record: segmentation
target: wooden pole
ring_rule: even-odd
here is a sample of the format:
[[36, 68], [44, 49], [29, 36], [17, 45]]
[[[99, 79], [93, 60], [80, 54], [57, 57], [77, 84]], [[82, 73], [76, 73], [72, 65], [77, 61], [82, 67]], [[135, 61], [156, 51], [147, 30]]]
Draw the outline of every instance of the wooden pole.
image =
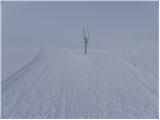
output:
[[85, 51], [84, 51], [86, 56], [87, 52], [87, 45], [89, 42], [89, 30], [87, 26], [86, 30], [84, 27], [83, 30], [84, 42], [85, 45], [84, 46]]

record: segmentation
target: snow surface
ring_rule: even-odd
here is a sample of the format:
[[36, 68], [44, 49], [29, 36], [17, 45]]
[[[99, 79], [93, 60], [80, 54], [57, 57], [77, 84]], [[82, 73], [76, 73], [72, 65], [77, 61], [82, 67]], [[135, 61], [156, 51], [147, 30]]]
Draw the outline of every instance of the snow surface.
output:
[[[83, 55], [83, 50], [79, 49], [55, 48], [49, 48], [32, 51], [27, 50], [24, 54], [15, 54], [13, 59], [17, 59], [17, 63], [12, 64], [12, 52], [8, 52], [12, 49], [5, 49], [2, 55], [5, 55], [10, 58], [7, 64], [11, 65], [12, 72], [10, 72], [10, 68], [6, 66], [6, 58], [4, 57], [2, 67], [4, 77], [2, 84], [2, 118], [158, 118], [158, 50], [155, 46], [155, 41], [151, 40], [136, 44], [132, 44], [128, 47], [124, 46], [111, 48], [114, 46], [101, 50], [95, 49], [90, 49], [87, 55]], [[22, 48], [15, 48], [21, 50], [24, 52]]]
[[39, 50], [34, 48], [22, 47], [18, 46], [20, 47], [14, 46], [4, 46], [2, 50], [3, 52], [2, 56], [2, 60], [3, 64], [2, 65], [3, 69], [2, 76], [2, 80], [5, 80], [9, 78], [7, 77], [13, 76], [11, 75], [15, 73], [15, 71], [19, 71], [24, 67], [32, 60], [33, 60], [33, 59], [38, 52]]

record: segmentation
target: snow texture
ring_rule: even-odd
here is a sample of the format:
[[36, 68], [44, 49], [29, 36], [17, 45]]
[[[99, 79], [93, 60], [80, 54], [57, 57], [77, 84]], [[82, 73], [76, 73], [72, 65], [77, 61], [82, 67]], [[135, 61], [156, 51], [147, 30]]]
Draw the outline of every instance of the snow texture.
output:
[[125, 45], [120, 47], [112, 46], [102, 50], [88, 48], [88, 54], [84, 56], [83, 50], [79, 49], [57, 48], [25, 48], [19, 47], [3, 46], [2, 63], [3, 76], [2, 79], [2, 118], [122, 118], [158, 118], [158, 47], [154, 47], [156, 42], [153, 40], [148, 41], [141, 41], [137, 44], [131, 44], [127, 48]]

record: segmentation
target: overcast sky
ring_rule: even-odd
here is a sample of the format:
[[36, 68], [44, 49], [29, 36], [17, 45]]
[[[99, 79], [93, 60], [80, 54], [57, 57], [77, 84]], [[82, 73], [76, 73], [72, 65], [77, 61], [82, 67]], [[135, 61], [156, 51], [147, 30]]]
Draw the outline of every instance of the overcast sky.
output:
[[158, 2], [63, 2], [59, 2], [2, 2], [2, 45], [9, 44], [16, 44], [25, 45], [29, 44], [33, 46], [44, 46], [61, 47], [76, 48], [80, 48], [83, 43], [82, 28], [84, 26], [88, 26], [90, 30], [91, 38], [91, 46], [96, 47], [105, 47], [106, 44], [110, 42], [117, 42], [121, 40], [153, 40], [158, 39]]

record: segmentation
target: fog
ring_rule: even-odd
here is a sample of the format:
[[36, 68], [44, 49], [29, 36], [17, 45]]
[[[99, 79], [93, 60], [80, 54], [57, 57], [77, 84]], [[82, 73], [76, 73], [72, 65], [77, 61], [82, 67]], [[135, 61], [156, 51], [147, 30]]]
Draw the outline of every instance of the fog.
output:
[[2, 45], [14, 45], [44, 47], [57, 47], [76, 48], [80, 48], [83, 46], [83, 42], [82, 27], [88, 26], [91, 34], [90, 39], [90, 43], [89, 47], [96, 48], [105, 48], [111, 43], [121, 44], [121, 41], [154, 40], [158, 39], [158, 2], [55, 2], [48, 2], [2, 2]]
[[[155, 119], [159, 118], [158, 98], [159, 90], [158, 80], [159, 76], [158, 63], [158, 48], [158, 2], [86, 2], [11, 2], [2, 2], [2, 89], [2, 114], [1, 118], [23, 118], [27, 119], [41, 118], [46, 119], [50, 118], [54, 119], [65, 118], [73, 119], [77, 118], [108, 119], [145, 119]], [[82, 27], [85, 27], [86, 34], [84, 37]], [[89, 36], [88, 32], [87, 25], [91, 34]], [[84, 51], [84, 41], [86, 46]]]

